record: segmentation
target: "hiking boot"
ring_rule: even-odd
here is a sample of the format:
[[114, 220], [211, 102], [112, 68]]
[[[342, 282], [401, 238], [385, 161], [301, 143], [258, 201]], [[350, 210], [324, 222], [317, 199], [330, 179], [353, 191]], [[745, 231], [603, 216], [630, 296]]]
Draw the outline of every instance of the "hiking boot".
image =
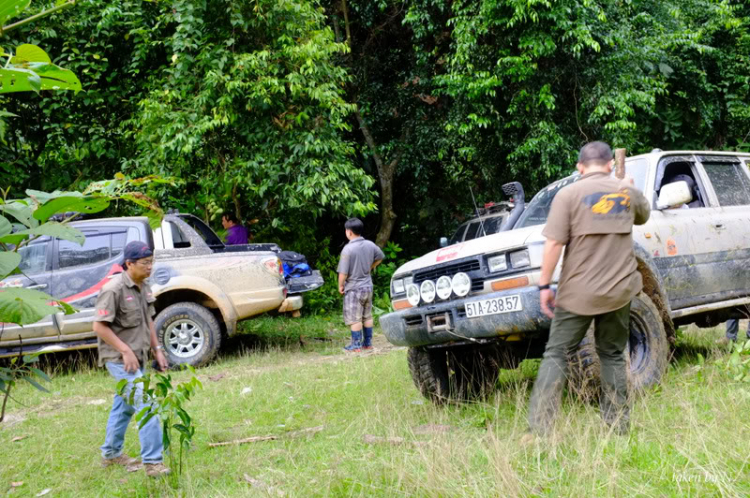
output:
[[114, 465], [119, 465], [125, 467], [130, 471], [131, 468], [136, 467], [140, 468], [140, 462], [138, 459], [130, 457], [125, 454], [119, 456], [114, 458], [102, 458], [102, 467], [108, 467]]
[[146, 475], [149, 477], [159, 477], [168, 475], [171, 473], [170, 469], [165, 466], [161, 463], [155, 463], [151, 464], [147, 463], [148, 464], [144, 464]]

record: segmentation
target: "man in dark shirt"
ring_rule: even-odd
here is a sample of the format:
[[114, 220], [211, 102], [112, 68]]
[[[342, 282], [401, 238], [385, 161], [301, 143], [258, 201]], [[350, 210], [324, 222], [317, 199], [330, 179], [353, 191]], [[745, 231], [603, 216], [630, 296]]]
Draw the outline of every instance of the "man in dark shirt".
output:
[[[629, 425], [626, 361], [623, 354], [629, 337], [629, 315], [631, 299], [643, 288], [641, 276], [638, 272], [632, 237], [632, 227], [646, 222], [651, 214], [648, 202], [644, 195], [633, 186], [632, 180], [624, 181], [612, 177], [613, 155], [609, 146], [602, 142], [592, 142], [581, 148], [577, 167], [582, 176], [578, 181], [563, 188], [554, 198], [543, 234], [546, 240], [539, 284], [542, 311], [552, 319], [550, 334], [532, 393], [528, 417], [531, 430], [542, 435], [550, 429], [559, 405], [567, 374], [567, 354], [577, 347], [591, 323], [595, 322], [595, 345], [601, 362], [603, 391], [601, 406], [603, 420], [619, 433], [627, 432]], [[564, 247], [565, 253], [556, 297], [549, 285]]]
[[[338, 267], [338, 274], [339, 292], [344, 295], [344, 304], [343, 311], [345, 324], [351, 328], [351, 344], [343, 348], [349, 352], [359, 352], [363, 349], [368, 350], [372, 348], [373, 321], [372, 310], [373, 285], [370, 272], [379, 265], [385, 257], [382, 250], [372, 242], [365, 239], [361, 236], [364, 228], [362, 221], [356, 218], [351, 218], [345, 224], [345, 233], [349, 242], [343, 249]], [[362, 333], [364, 325], [364, 342], [362, 342]]]
[[225, 229], [227, 229], [227, 234], [226, 245], [243, 245], [248, 244], [248, 233], [246, 228], [241, 223], [237, 217], [234, 214], [228, 213], [222, 217], [222, 224]]
[[[138, 466], [137, 460], [123, 454], [124, 437], [131, 418], [144, 407], [142, 384], [134, 385], [133, 381], [143, 376], [150, 348], [153, 352], [160, 369], [165, 370], [168, 365], [158, 341], [153, 320], [155, 299], [146, 280], [150, 275], [153, 264], [153, 252], [144, 242], [134, 241], [125, 246], [123, 261], [124, 272], [112, 278], [103, 288], [96, 302], [93, 329], [98, 337], [99, 364], [106, 367], [112, 376], [119, 381], [125, 379], [128, 383], [124, 394], [115, 396], [107, 425], [105, 443], [101, 448], [104, 466], [121, 465], [128, 467]], [[153, 477], [169, 473], [169, 469], [164, 466], [161, 423], [155, 416], [139, 430], [142, 460], [148, 476]], [[133, 406], [129, 402], [130, 392], [136, 389]]]

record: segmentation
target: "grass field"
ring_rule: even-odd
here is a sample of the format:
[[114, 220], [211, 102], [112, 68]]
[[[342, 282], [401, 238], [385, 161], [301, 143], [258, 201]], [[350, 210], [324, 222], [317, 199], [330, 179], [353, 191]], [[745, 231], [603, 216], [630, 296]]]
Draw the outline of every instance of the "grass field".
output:
[[[746, 384], [733, 383], [711, 362], [719, 355], [711, 346], [721, 331], [689, 331], [680, 338], [675, 360], [662, 385], [634, 402], [631, 433], [627, 438], [610, 434], [601, 425], [596, 408], [567, 400], [554, 436], [522, 446], [528, 395], [537, 364], [529, 361], [516, 371], [502, 372], [496, 395], [485, 402], [436, 408], [419, 395], [407, 371], [405, 350], [390, 348], [379, 335], [376, 353], [346, 357], [340, 351], [345, 331], [337, 319], [262, 319], [249, 325], [250, 331], [266, 339], [247, 337], [233, 341], [220, 360], [196, 373], [205, 387], [189, 405], [199, 428], [177, 490], [164, 481], [148, 480], [143, 473], [99, 467], [99, 454], [115, 381], [83, 360], [68, 371], [70, 358], [57, 358], [50, 368], [57, 371], [47, 395], [24, 386], [15, 393], [26, 406], [11, 402], [9, 420], [0, 425], [0, 493], [30, 497], [51, 488], [47, 496], [450, 496], [750, 496], [750, 423], [750, 392]], [[275, 440], [213, 448], [208, 443], [268, 435], [280, 436]], [[136, 457], [140, 448], [133, 423], [126, 444], [126, 452]], [[697, 353], [708, 356], [707, 367], [700, 367]], [[318, 432], [297, 432], [322, 427]]]

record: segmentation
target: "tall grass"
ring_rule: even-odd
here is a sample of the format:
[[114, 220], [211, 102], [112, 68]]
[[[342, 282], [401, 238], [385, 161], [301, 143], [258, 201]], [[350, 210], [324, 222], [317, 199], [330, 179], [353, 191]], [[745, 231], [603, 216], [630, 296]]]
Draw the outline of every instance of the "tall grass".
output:
[[[553, 434], [525, 445], [521, 442], [526, 430], [526, 410], [536, 362], [525, 362], [519, 370], [502, 372], [496, 395], [487, 401], [437, 408], [422, 398], [410, 380], [403, 349], [380, 350], [381, 354], [346, 356], [339, 353], [340, 343], [324, 341], [312, 348], [291, 342], [293, 350], [277, 346], [238, 350], [198, 373], [205, 387], [190, 405], [199, 429], [179, 490], [121, 469], [100, 469], [98, 447], [102, 441], [114, 383], [102, 370], [85, 367], [53, 378], [51, 396], [25, 389], [17, 395], [27, 406], [12, 406], [15, 423], [0, 425], [0, 491], [10, 488], [10, 482], [24, 482], [13, 495], [31, 496], [48, 487], [54, 496], [370, 496], [750, 496], [750, 459], [746, 441], [750, 440], [750, 394], [745, 386], [730, 382], [719, 369], [708, 366], [699, 369], [697, 352], [711, 360], [720, 353], [711, 349], [719, 331], [690, 331], [681, 339], [676, 358], [661, 386], [636, 399], [633, 406], [631, 435], [614, 436], [600, 421], [597, 407], [566, 398]], [[277, 440], [214, 448], [207, 444], [259, 435], [278, 435]], [[126, 444], [128, 454], [138, 455], [137, 431], [131, 426]], [[323, 425], [323, 431], [308, 436], [286, 437], [292, 432]], [[336, 335], [345, 332], [340, 325], [333, 325]]]

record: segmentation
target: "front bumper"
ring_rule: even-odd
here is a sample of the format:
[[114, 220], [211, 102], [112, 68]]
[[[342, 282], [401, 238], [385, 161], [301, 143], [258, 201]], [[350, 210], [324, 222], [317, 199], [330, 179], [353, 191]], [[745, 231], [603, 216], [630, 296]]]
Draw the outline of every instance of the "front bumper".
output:
[[[471, 339], [490, 338], [535, 332], [549, 329], [551, 320], [541, 312], [539, 290], [535, 287], [520, 288], [472, 296], [470, 297], [397, 311], [380, 317], [379, 322], [389, 342], [398, 346], [419, 346], [441, 344]], [[473, 301], [510, 296], [519, 295], [522, 303], [523, 311], [512, 312], [471, 318], [466, 318], [465, 303]]]

